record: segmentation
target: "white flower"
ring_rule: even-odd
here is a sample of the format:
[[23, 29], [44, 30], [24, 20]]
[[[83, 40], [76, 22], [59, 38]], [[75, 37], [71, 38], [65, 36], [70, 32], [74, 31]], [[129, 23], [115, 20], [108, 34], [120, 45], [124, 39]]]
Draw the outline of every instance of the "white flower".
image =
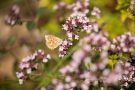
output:
[[47, 63], [48, 61], [47, 57], [46, 59], [45, 57], [43, 60], [44, 63]]
[[19, 79], [19, 83], [20, 85], [23, 84], [24, 80], [23, 79]]
[[78, 40], [79, 40], [79, 36], [77, 35], [75, 35], [75, 39]]
[[16, 72], [17, 78], [20, 78], [24, 76], [23, 72]]
[[67, 31], [68, 29], [68, 27], [65, 23], [63, 26], [63, 30]]
[[46, 58], [49, 59], [51, 59], [51, 55], [49, 54], [47, 54]]
[[66, 76], [65, 80], [66, 82], [70, 82], [72, 80], [70, 76]]
[[26, 72], [28, 73], [26, 74], [31, 74], [32, 71], [31, 68], [28, 68]]

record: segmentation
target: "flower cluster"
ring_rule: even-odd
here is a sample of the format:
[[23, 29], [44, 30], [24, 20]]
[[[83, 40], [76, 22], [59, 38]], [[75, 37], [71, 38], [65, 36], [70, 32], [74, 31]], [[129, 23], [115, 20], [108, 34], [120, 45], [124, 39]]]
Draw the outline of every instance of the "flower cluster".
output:
[[[98, 79], [95, 74], [96, 74], [97, 70], [103, 70], [105, 67], [107, 63], [108, 57], [107, 51], [108, 51], [110, 43], [107, 39], [105, 35], [101, 33], [92, 33], [80, 41], [80, 48], [76, 51], [74, 53], [70, 62], [65, 66], [61, 68], [60, 67], [60, 71], [62, 75], [64, 78], [64, 80], [57, 80], [59, 81], [55, 84], [53, 84], [53, 89], [56, 90], [68, 90], [72, 89], [81, 90], [88, 90], [91, 82], [96, 82]], [[89, 58], [89, 54], [96, 54], [93, 52], [101, 52], [101, 53], [98, 58], [90, 57]], [[89, 64], [87, 68], [87, 69], [82, 71], [80, 68], [81, 65], [86, 66], [84, 65]], [[72, 78], [73, 77], [72, 75], [74, 75], [75, 78], [76, 76], [76, 79]], [[50, 88], [48, 87], [45, 89], [49, 90]]]
[[100, 8], [94, 7], [91, 13], [91, 15], [95, 16], [96, 18], [100, 18], [100, 13], [102, 12], [98, 9]]
[[135, 0], [130, 0], [130, 5], [129, 10], [131, 13], [131, 14], [135, 15]]
[[[88, 61], [87, 58], [83, 58], [86, 57], [85, 55], [87, 55], [87, 53], [94, 51], [100, 51], [102, 52], [100, 56], [101, 61], [100, 62], [98, 65], [99, 68], [103, 68], [107, 62], [107, 55], [109, 54], [107, 54], [110, 44], [110, 43], [105, 36], [106, 35], [94, 33], [91, 33], [91, 34], [84, 38], [85, 39], [80, 40], [80, 43], [81, 49], [78, 50], [74, 53], [72, 58], [73, 58], [70, 63], [70, 64], [64, 67], [60, 70], [62, 74], [63, 73], [64, 74], [69, 72], [76, 71], [80, 64], [83, 59], [87, 61]], [[94, 63], [93, 65], [95, 66]]]
[[68, 64], [60, 69], [60, 72], [64, 75], [68, 74], [69, 73], [77, 72], [78, 70], [78, 68], [86, 54], [84, 50], [83, 49], [79, 49], [73, 54], [72, 59], [69, 64]]
[[59, 57], [65, 57], [63, 56], [67, 54], [66, 53], [70, 46], [72, 46], [72, 42], [71, 42], [68, 40], [64, 40], [60, 46], [59, 47]]
[[90, 22], [90, 21], [86, 16], [85, 14], [77, 12], [77, 13], [70, 14], [72, 15], [69, 17], [68, 18], [66, 21], [65, 25], [64, 23], [62, 28], [65, 32], [66, 30], [66, 32], [68, 36], [69, 41], [70, 40], [77, 39], [78, 41], [79, 37], [75, 32], [79, 31], [83, 32], [84, 31], [88, 33], [92, 32], [93, 31], [98, 32], [98, 26], [94, 23], [96, 22]]
[[88, 6], [89, 8], [89, 0], [77, 0], [75, 3], [69, 4], [63, 2], [57, 3], [59, 4], [54, 5], [54, 10], [58, 12], [56, 15], [58, 20], [58, 21], [63, 23], [64, 20], [65, 22], [65, 17], [67, 17], [66, 13], [67, 15], [67, 12], [72, 12], [76, 13], [79, 12], [87, 14], [89, 11]]
[[85, 1], [77, 0], [76, 2], [71, 5], [73, 12], [81, 12], [87, 14], [89, 12], [89, 8], [88, 10], [89, 6], [89, 0], [83, 0]]
[[135, 75], [134, 77], [135, 73], [134, 74], [135, 70], [135, 67], [131, 65], [132, 64], [125, 60], [119, 60], [115, 65], [115, 67], [111, 70], [108, 69], [104, 70], [103, 77], [102, 75], [104, 83], [105, 84], [109, 85], [110, 84], [115, 84], [113, 85], [119, 84], [121, 86], [121, 90], [123, 90], [129, 86], [129, 84], [131, 84], [135, 82]]
[[[67, 9], [72, 10], [73, 14], [72, 12], [68, 18], [67, 18], [65, 23], [62, 25], [62, 29], [66, 32], [66, 34], [68, 37], [67, 41], [68, 40], [72, 42], [75, 40], [78, 40], [79, 38], [78, 32], [85, 32], [89, 34], [89, 33], [94, 32], [98, 32], [99, 30], [98, 31], [98, 26], [95, 19], [90, 20], [87, 16], [86, 14], [89, 12], [89, 0], [83, 0], [85, 1], [79, 0], [77, 0], [75, 3], [71, 4], [66, 4], [62, 2], [54, 6], [55, 10], [61, 10], [63, 7], [63, 9]], [[98, 8], [94, 7], [93, 11], [91, 13], [92, 15], [97, 17], [98, 19], [100, 16], [100, 10]], [[63, 57], [65, 54], [66, 56], [66, 53], [69, 47], [63, 47], [63, 49], [62, 49], [63, 51], [60, 51], [60, 55], [58, 56]], [[62, 45], [63, 46], [62, 44], [60, 47], [60, 49]]]
[[60, 11], [62, 9], [69, 9], [68, 3], [67, 5], [65, 2], [61, 2], [59, 3], [55, 5], [54, 5], [53, 9], [57, 11]]
[[[56, 80], [56, 79], [52, 81], [53, 85], [53, 88], [50, 89], [59, 90], [89, 90], [91, 85], [96, 86], [100, 86], [98, 87], [102, 90], [106, 89], [107, 90], [107, 87], [106, 86], [119, 84], [122, 88], [124, 88], [128, 86], [130, 84], [135, 82], [135, 75], [134, 77], [135, 67], [131, 64], [132, 63], [125, 60], [119, 60], [120, 58], [118, 60], [111, 68], [109, 66], [108, 68], [109, 58], [109, 51], [113, 44], [118, 46], [121, 44], [119, 43], [124, 43], [125, 47], [127, 45], [129, 45], [130, 48], [134, 46], [134, 38], [130, 33], [126, 33], [115, 38], [116, 43], [113, 40], [112, 44], [107, 38], [108, 35], [104, 33], [96, 33], [92, 32], [92, 33], [80, 40], [79, 44], [80, 48], [73, 53], [71, 61], [66, 65], [64, 67], [60, 68], [60, 73], [62, 74], [63, 78]], [[132, 62], [134, 59], [134, 54], [132, 54], [131, 56]], [[45, 86], [46, 90], [49, 90], [51, 86], [50, 84], [50, 87], [46, 87]], [[83, 69], [81, 68], [82, 66], [87, 68]], [[116, 49], [118, 48], [114, 48], [113, 52]]]
[[131, 33], [130, 32], [126, 32], [126, 33], [117, 37], [112, 40], [111, 50], [114, 52], [118, 52], [116, 53], [121, 52], [131, 52], [132, 51], [132, 47], [134, 47], [135, 45], [135, 37], [131, 35]]
[[[89, 11], [88, 7], [89, 5], [89, 0], [85, 0], [84, 4], [83, 2], [82, 4], [81, 0], [78, 0], [78, 1], [71, 5], [73, 10], [73, 12], [67, 19], [65, 23], [66, 24], [63, 24], [62, 28], [65, 32], [66, 30], [67, 35], [69, 40], [77, 39], [78, 41], [79, 37], [76, 33], [78, 31], [84, 32], [82, 31], [84, 31], [88, 33], [93, 32], [91, 31], [98, 32], [98, 27], [95, 21], [96, 20], [89, 20], [89, 19], [86, 15]], [[99, 17], [100, 10], [97, 8], [95, 6], [93, 12], [92, 10], [92, 15], [98, 16]]]
[[81, 48], [82, 48], [86, 51], [84, 52], [91, 53], [92, 57], [93, 56], [95, 57], [87, 58], [88, 57], [87, 55], [85, 59], [84, 57], [84, 62], [87, 63], [91, 60], [91, 62], [95, 62], [93, 58], [97, 57], [93, 55], [96, 55], [96, 53], [100, 53], [99, 58], [95, 58], [97, 59], [96, 62], [97, 63], [91, 63], [90, 66], [91, 71], [95, 71], [95, 67], [97, 69], [104, 69], [108, 61], [108, 50], [110, 46], [110, 42], [107, 38], [106, 34], [100, 33], [92, 33], [86, 37], [83, 38], [85, 39], [80, 40], [80, 44]]
[[[41, 90], [79, 90], [75, 88], [77, 87], [77, 84], [76, 81], [72, 78], [72, 76], [65, 76], [65, 78], [63, 80], [64, 81], [63, 83], [61, 81], [57, 79], [54, 79], [52, 80], [52, 86], [51, 86], [50, 87], [48, 86], [48, 87], [42, 87]], [[53, 86], [53, 87], [52, 87]], [[55, 88], [54, 88], [55, 87]]]
[[54, 5], [54, 10], [58, 11], [63, 10], [70, 10], [74, 12], [78, 12], [78, 11], [82, 12], [86, 14], [90, 11], [88, 10], [89, 4], [89, 0], [83, 0], [85, 1], [81, 0], [77, 0], [76, 2], [71, 4], [67, 4], [63, 2], [57, 3], [59, 4]]
[[29, 77], [27, 76], [32, 73], [32, 71], [36, 70], [39, 62], [47, 63], [50, 58], [51, 58], [49, 54], [45, 55], [44, 51], [40, 50], [37, 51], [33, 54], [22, 59], [22, 60], [19, 65], [19, 71], [17, 72], [16, 73], [18, 80], [19, 78], [19, 83], [22, 84], [23, 84], [24, 80], [25, 80]]
[[130, 64], [130, 63], [125, 61], [124, 63], [124, 61], [120, 63], [122, 63], [122, 65], [123, 73], [121, 79], [120, 78], [121, 86], [122, 88], [126, 88], [129, 84], [131, 84], [135, 82], [135, 67]]
[[[83, 38], [85, 39], [81, 39], [80, 42], [80, 46], [85, 47], [83, 48], [90, 46], [91, 46], [92, 49], [97, 48], [100, 52], [100, 49], [105, 50], [103, 51], [107, 51], [108, 50], [110, 46], [110, 42], [107, 38], [107, 34], [103, 33], [91, 33], [91, 34], [85, 37]], [[85, 49], [88, 50], [89, 52], [89, 49]], [[86, 45], [88, 46], [85, 46]], [[94, 48], [92, 48], [92, 47], [93, 47]], [[98, 49], [98, 48], [99, 48], [99, 49]]]
[[13, 26], [16, 24], [21, 24], [20, 15], [19, 16], [20, 12], [20, 8], [16, 5], [13, 5], [9, 12], [10, 13], [6, 16], [5, 21], [6, 24]]

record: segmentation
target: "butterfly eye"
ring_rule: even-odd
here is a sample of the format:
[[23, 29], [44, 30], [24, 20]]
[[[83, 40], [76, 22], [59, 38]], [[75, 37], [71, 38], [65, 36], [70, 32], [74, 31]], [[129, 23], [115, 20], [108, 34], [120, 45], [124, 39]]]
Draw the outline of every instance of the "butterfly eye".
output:
[[53, 35], [45, 35], [46, 45], [48, 48], [52, 50], [56, 48], [62, 43], [62, 39], [59, 38]]

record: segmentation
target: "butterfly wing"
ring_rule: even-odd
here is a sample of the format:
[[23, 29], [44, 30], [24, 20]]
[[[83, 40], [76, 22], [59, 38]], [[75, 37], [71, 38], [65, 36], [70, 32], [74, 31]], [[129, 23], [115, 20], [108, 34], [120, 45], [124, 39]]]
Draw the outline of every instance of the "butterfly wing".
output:
[[59, 38], [53, 35], [45, 35], [46, 45], [49, 49], [53, 50], [59, 46], [62, 42], [62, 39]]

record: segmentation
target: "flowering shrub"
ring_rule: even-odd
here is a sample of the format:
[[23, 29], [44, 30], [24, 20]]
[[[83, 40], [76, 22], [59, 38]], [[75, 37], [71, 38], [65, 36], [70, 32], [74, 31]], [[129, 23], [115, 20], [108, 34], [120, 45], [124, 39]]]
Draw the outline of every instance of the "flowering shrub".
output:
[[[114, 86], [118, 84], [121, 88], [122, 90], [126, 88], [135, 81], [134, 73], [135, 67], [131, 64], [133, 60], [122, 60], [124, 56], [118, 55], [121, 54], [123, 55], [126, 54], [129, 56], [134, 51], [135, 41], [135, 37], [131, 35], [130, 31], [125, 33], [125, 34], [118, 36], [110, 41], [108, 38], [108, 34], [103, 32], [99, 31], [99, 27], [97, 23], [96, 24], [96, 19], [90, 19], [86, 16], [89, 12], [88, 8], [89, 4], [88, 0], [83, 1], [79, 0], [74, 3], [70, 5], [66, 4], [67, 3], [62, 2], [54, 6], [54, 10], [59, 11], [63, 9], [66, 10], [70, 10], [73, 12], [67, 18], [65, 22], [62, 26], [62, 30], [64, 30], [66, 35], [67, 35], [67, 39], [63, 40], [63, 41], [59, 47], [59, 57], [64, 57], [68, 52], [70, 47], [71, 48], [74, 44], [75, 40], [79, 40], [79, 42], [79, 49], [74, 52], [70, 61], [64, 66], [59, 69], [59, 71], [62, 76], [63, 77], [59, 79], [55, 78], [52, 79], [52, 86], [50, 83], [47, 87], [43, 87], [40, 89], [55, 90], [88, 90], [92, 87], [96, 89], [97, 88], [101, 89], [102, 90], [107, 90], [108, 86], [113, 85], [115, 85]], [[39, 50], [31, 56], [29, 57], [24, 58], [18, 67], [22, 70], [18, 72], [17, 71], [17, 76], [19, 79], [20, 84], [22, 84], [24, 80], [25, 80], [27, 76], [25, 75], [31, 74], [33, 69], [37, 69], [37, 64], [39, 63], [35, 61], [38, 60], [38, 56], [42, 61], [43, 62], [47, 62], [50, 57], [49, 55], [45, 56], [43, 51]], [[99, 20], [100, 16], [101, 11], [96, 7], [95, 6], [91, 12], [91, 16], [95, 16]], [[116, 55], [114, 54], [118, 54], [117, 56], [116, 60], [117, 60], [112, 66], [108, 66], [109, 64], [109, 58], [111, 61], [111, 56]], [[80, 40], [79, 39], [80, 37], [77, 32], [83, 33], [81, 32], [86, 32], [88, 35], [81, 39]], [[134, 4], [132, 0], [130, 8]]]
[[[94, 1], [84, 0], [75, 0], [74, 2], [71, 0], [72, 3], [64, 2], [64, 1], [56, 3], [52, 5], [49, 11], [50, 7], [42, 7], [41, 1], [42, 3], [45, 0], [35, 0], [34, 12], [32, 7], [29, 8], [31, 12], [30, 20], [25, 17], [26, 12], [22, 11], [24, 7], [17, 5], [13, 5], [4, 19], [5, 21], [4, 23], [9, 27], [15, 28], [21, 26], [27, 27], [29, 36], [27, 37], [27, 33], [22, 39], [22, 36], [19, 37], [18, 33], [15, 33], [15, 38], [9, 37], [9, 46], [3, 46], [5, 50], [9, 50], [15, 47], [19, 46], [28, 52], [29, 50], [36, 51], [32, 54], [24, 57], [20, 60], [17, 66], [18, 66], [16, 71], [17, 83], [22, 84], [18, 87], [25, 86], [25, 83], [32, 83], [34, 89], [39, 90], [39, 89], [44, 90], [116, 90], [125, 90], [129, 89], [133, 87], [134, 89], [135, 77], [135, 35], [132, 30], [135, 28], [135, 24], [134, 22], [135, 18], [134, 14], [135, 10], [135, 0], [117, 0], [117, 6], [115, 6], [115, 1], [112, 1], [103, 0], [102, 5], [98, 7], [98, 4], [101, 4], [101, 1], [97, 1], [97, 6]], [[113, 2], [112, 6], [104, 5], [104, 1], [108, 3]], [[18, 60], [18, 55], [14, 55], [14, 53], [10, 52], [9, 53]], [[109, 8], [106, 11], [105, 8], [101, 8], [102, 6]], [[26, 39], [29, 37], [31, 39]], [[33, 82], [26, 82], [31, 81]], [[116, 10], [113, 9], [116, 8]], [[57, 31], [60, 30], [60, 32]]]

